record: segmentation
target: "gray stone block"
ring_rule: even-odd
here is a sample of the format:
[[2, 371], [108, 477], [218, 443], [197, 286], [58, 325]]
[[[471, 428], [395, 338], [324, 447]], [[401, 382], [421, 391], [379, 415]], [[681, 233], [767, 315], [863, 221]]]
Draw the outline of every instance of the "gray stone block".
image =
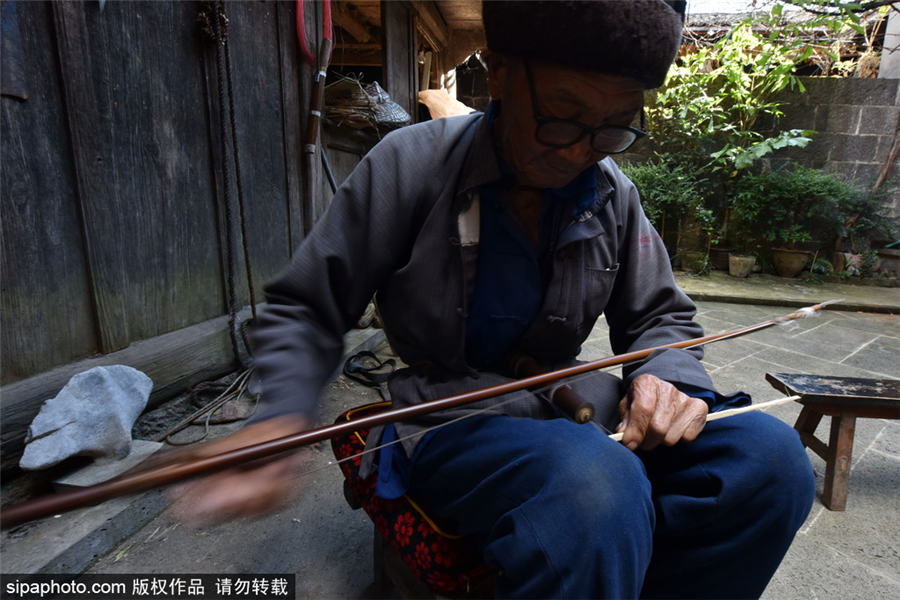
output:
[[858, 163], [851, 161], [831, 161], [824, 166], [823, 170], [830, 173], [836, 173], [845, 179], [851, 179], [855, 177], [856, 170]]
[[898, 80], [884, 79], [842, 78], [833, 80], [833, 93], [830, 100], [831, 104], [848, 104], [878, 106], [894, 106], [897, 95]]
[[859, 107], [851, 105], [829, 105], [817, 107], [814, 129], [821, 132], [827, 132], [851, 134], [856, 134], [859, 123], [860, 111]]
[[798, 162], [803, 165], [815, 168], [822, 168], [827, 162], [832, 147], [834, 134], [824, 133], [818, 133], [812, 136], [812, 140], [805, 148], [797, 147], [788, 147], [775, 151], [771, 157], [772, 160], [785, 160], [791, 162]]
[[877, 134], [892, 137], [897, 127], [900, 116], [900, 107], [884, 106], [862, 106], [860, 112], [861, 116], [859, 126], [858, 133], [863, 134]]
[[835, 134], [832, 138], [831, 151], [828, 157], [829, 161], [847, 161], [870, 162], [874, 161], [878, 151], [879, 136], [871, 135], [847, 135]]
[[868, 188], [872, 188], [877, 180], [882, 168], [882, 165], [875, 163], [857, 163], [852, 176], [864, 186]]
[[805, 93], [798, 90], [786, 90], [779, 93], [776, 97], [788, 101], [795, 102], [800, 104], [823, 103], [827, 103], [830, 99], [831, 93], [830, 80], [825, 78], [801, 77], [800, 80], [805, 89]]
[[22, 469], [33, 470], [46, 468], [73, 456], [123, 458], [128, 455], [131, 447], [131, 428], [145, 407], [153, 384], [149, 377], [137, 370], [123, 365], [113, 365], [93, 368], [73, 376], [56, 397], [45, 402], [29, 427], [24, 452], [19, 464]]
[[879, 138], [879, 144], [874, 161], [882, 165], [885, 164], [889, 157], [894, 143], [893, 135], [881, 135]]
[[817, 107], [807, 105], [791, 103], [782, 107], [783, 115], [777, 122], [777, 126], [782, 129], [816, 129], [816, 115]]

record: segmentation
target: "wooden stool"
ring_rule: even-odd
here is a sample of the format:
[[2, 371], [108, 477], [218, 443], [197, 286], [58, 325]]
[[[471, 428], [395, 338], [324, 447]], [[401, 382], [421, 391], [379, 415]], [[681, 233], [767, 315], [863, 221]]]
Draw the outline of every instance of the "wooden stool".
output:
[[[826, 461], [826, 466], [823, 495], [823, 504], [832, 511], [845, 511], [856, 417], [869, 418], [900, 419], [900, 380], [850, 378], [799, 374], [767, 373], [765, 378], [772, 386], [786, 394], [801, 396], [803, 407], [794, 427], [799, 432], [802, 443]], [[830, 438], [827, 445], [813, 435], [821, 419], [825, 415], [831, 416]]]

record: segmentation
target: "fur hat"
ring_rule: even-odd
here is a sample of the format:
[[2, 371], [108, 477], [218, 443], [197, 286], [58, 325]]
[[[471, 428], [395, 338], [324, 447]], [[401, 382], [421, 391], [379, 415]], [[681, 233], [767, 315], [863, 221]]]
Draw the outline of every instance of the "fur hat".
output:
[[[483, 0], [482, 7], [485, 34], [488, 48], [495, 52], [556, 63], [565, 66], [585, 69], [611, 75], [626, 76], [641, 82], [648, 89], [661, 86], [668, 70], [680, 47], [683, 13], [676, 12], [669, 3], [662, 0], [592, 0], [509, 1]], [[671, 2], [683, 11], [684, 2]]]

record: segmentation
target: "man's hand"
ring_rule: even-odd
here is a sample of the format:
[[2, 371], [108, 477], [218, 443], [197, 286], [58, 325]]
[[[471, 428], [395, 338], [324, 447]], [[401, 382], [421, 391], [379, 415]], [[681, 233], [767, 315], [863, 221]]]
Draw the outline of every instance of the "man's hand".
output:
[[[236, 517], [253, 515], [282, 507], [295, 497], [298, 488], [297, 480], [305, 461], [304, 456], [294, 451], [255, 467], [229, 469], [176, 487], [172, 493], [176, 500], [174, 509], [179, 517], [193, 525], [204, 525]], [[233, 434], [200, 447], [190, 452], [191, 458], [204, 457], [282, 437], [303, 431], [308, 428], [308, 420], [295, 416], [282, 416], [251, 425]]]
[[624, 432], [622, 443], [632, 450], [638, 449], [651, 450], [662, 444], [672, 446], [681, 441], [689, 442], [694, 440], [704, 427], [709, 407], [702, 399], [690, 397], [677, 390], [673, 385], [649, 374], [639, 375], [633, 382], [627, 394], [619, 403], [619, 413], [622, 420], [616, 431]]

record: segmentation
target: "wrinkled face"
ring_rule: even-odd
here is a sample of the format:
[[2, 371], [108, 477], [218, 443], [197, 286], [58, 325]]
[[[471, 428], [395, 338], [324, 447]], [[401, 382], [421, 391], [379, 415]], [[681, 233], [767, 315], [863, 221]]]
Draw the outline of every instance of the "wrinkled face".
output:
[[501, 101], [502, 107], [495, 126], [494, 135], [502, 157], [514, 168], [519, 184], [540, 188], [560, 187], [570, 182], [580, 173], [606, 155], [591, 148], [591, 135], [585, 135], [577, 142], [565, 148], [551, 147], [538, 142], [535, 136], [536, 126], [535, 114], [544, 119], [563, 119], [576, 121], [590, 128], [608, 125], [625, 126], [630, 124], [641, 108], [643, 99], [643, 86], [638, 81], [623, 77], [606, 75], [539, 62], [529, 62], [536, 106], [532, 100], [525, 64], [522, 60], [493, 54], [488, 61], [490, 90], [493, 99]]

